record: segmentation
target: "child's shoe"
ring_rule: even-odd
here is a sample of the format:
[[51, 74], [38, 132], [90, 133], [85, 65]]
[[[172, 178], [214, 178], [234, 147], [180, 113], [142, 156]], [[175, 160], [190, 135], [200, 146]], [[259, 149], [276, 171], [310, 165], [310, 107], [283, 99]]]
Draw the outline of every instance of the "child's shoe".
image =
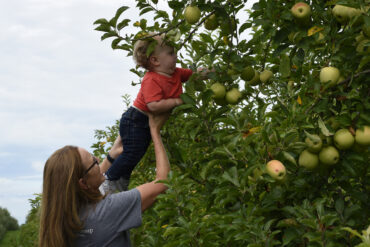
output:
[[122, 191], [126, 191], [128, 190], [129, 180], [122, 177], [121, 176], [119, 180], [112, 181], [115, 182], [115, 187], [116, 185], [117, 190], [121, 192]]
[[103, 182], [99, 188], [99, 190], [103, 193], [101, 194], [106, 194], [110, 193], [110, 194], [114, 193], [118, 190], [116, 186], [116, 181], [112, 181], [112, 180], [105, 179], [105, 181]]

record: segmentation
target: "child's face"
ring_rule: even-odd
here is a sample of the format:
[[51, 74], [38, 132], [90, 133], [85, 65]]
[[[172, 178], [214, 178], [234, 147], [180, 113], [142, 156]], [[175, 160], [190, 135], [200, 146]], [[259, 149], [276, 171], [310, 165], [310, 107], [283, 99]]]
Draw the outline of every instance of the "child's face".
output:
[[177, 59], [177, 55], [175, 49], [172, 47], [165, 45], [160, 46], [162, 47], [156, 48], [158, 49], [155, 53], [156, 58], [157, 56], [158, 65], [156, 69], [160, 72], [170, 75], [174, 73], [176, 66]]

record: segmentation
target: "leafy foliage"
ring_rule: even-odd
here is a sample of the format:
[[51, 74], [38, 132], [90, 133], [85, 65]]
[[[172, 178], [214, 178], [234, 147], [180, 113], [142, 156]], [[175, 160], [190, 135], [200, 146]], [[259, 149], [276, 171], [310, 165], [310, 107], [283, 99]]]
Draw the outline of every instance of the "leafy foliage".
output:
[[[131, 56], [134, 40], [143, 39], [148, 32], [166, 33], [168, 39], [178, 50], [182, 66], [195, 69], [199, 67], [213, 68], [215, 72], [209, 75], [210, 80], [200, 81], [195, 77], [185, 84], [184, 104], [176, 109], [162, 133], [172, 163], [172, 171], [167, 183], [170, 189], [158, 199], [154, 207], [144, 214], [143, 226], [133, 232], [132, 237], [137, 246], [353, 246], [360, 243], [360, 238], [354, 238], [352, 234], [341, 229], [366, 229], [369, 224], [369, 202], [370, 174], [368, 166], [370, 160], [368, 147], [340, 151], [340, 163], [330, 167], [320, 164], [318, 169], [311, 171], [297, 165], [298, 156], [306, 147], [305, 141], [306, 135], [317, 134], [323, 139], [324, 146], [333, 145], [333, 135], [338, 128], [356, 129], [370, 124], [369, 56], [356, 51], [356, 36], [360, 34], [362, 23], [370, 22], [368, 9], [344, 26], [337, 22], [331, 11], [335, 1], [308, 1], [313, 11], [308, 25], [297, 23], [290, 11], [295, 1], [258, 0], [251, 9], [245, 9], [245, 1], [238, 0], [192, 1], [202, 12], [202, 18], [193, 26], [183, 21], [183, 11], [190, 1], [169, 1], [166, 12], [160, 9], [155, 1], [136, 0], [137, 6], [140, 10], [140, 20], [134, 21], [133, 26], [138, 28], [137, 34], [125, 33], [122, 26], [110, 25], [115, 38], [112, 42], [112, 48], [126, 50]], [[242, 89], [243, 99], [236, 105], [219, 104], [213, 100], [210, 85], [219, 81], [229, 90], [234, 87]], [[153, 178], [154, 172], [153, 150], [150, 150], [135, 170], [131, 183], [131, 188]], [[268, 82], [252, 85], [238, 77], [245, 66], [252, 66], [256, 71], [271, 70], [275, 76]], [[288, 172], [287, 178], [279, 183], [265, 173], [265, 164], [272, 159], [278, 159], [284, 163]], [[334, 86], [320, 84], [319, 72], [325, 66], [336, 66], [344, 78]], [[201, 27], [203, 23], [210, 14], [215, 14], [220, 21], [218, 30], [209, 31]], [[364, 1], [347, 0], [340, 3], [351, 7], [362, 8], [369, 5]], [[180, 31], [181, 39], [176, 41], [168, 34], [173, 28]], [[142, 77], [143, 71], [134, 67], [132, 72]], [[144, 18], [149, 11], [154, 15], [153, 20]], [[247, 11], [249, 19], [242, 21]], [[110, 131], [102, 132], [111, 135], [116, 134]]]
[[13, 231], [18, 229], [19, 228], [18, 223], [16, 219], [10, 215], [9, 211], [5, 208], [0, 207], [0, 239], [2, 239], [7, 231]]

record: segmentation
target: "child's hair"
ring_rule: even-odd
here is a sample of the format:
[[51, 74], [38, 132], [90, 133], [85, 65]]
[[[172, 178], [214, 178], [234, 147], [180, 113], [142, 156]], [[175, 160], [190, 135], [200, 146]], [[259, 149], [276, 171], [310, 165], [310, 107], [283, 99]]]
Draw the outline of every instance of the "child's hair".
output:
[[[151, 56], [147, 56], [147, 50], [150, 45], [153, 41], [153, 38], [149, 38], [147, 39], [139, 40], [135, 42], [134, 47], [133, 54], [133, 58], [135, 62], [137, 65], [149, 70], [150, 68], [149, 57]], [[164, 35], [160, 35], [162, 36], [155, 36], [158, 43], [157, 45], [162, 45]], [[151, 32], [152, 33], [148, 33], [147, 37], [149, 37], [155, 35], [155, 33]]]

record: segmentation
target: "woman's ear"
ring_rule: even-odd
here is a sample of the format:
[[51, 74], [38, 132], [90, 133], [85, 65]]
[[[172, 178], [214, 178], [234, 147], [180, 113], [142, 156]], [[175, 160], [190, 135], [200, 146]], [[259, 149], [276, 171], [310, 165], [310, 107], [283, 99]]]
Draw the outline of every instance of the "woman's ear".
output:
[[89, 187], [86, 183], [86, 181], [82, 178], [79, 179], [79, 184], [80, 188], [85, 190], [89, 189]]

